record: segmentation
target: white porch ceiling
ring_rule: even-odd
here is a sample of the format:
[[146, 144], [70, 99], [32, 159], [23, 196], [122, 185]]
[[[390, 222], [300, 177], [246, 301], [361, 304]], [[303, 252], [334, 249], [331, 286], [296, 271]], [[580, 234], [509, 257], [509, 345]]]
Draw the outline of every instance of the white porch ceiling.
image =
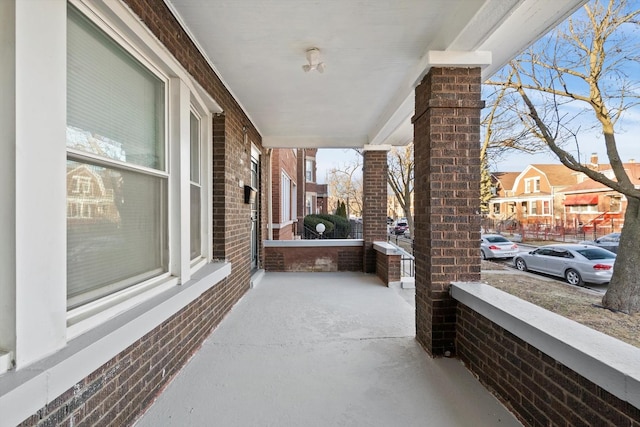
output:
[[[214, 0], [165, 0], [261, 133], [264, 147], [281, 147], [358, 148], [370, 144], [405, 145], [413, 139], [413, 130], [410, 120], [414, 110], [414, 87], [432, 66], [459, 65], [483, 66], [483, 77], [488, 78], [509, 60], [583, 4], [585, 0]], [[305, 51], [313, 46], [319, 49], [327, 70], [321, 74], [316, 71], [306, 73], [301, 69], [306, 62]]]

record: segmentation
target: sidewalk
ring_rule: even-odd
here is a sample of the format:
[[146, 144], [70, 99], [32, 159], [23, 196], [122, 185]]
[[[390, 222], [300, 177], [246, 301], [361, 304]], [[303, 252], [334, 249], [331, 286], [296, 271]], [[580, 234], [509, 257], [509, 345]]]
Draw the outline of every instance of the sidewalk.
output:
[[456, 359], [431, 359], [415, 340], [413, 290], [391, 289], [383, 286], [375, 276], [356, 273], [267, 273], [260, 283], [244, 297], [205, 342], [202, 348], [178, 375], [136, 425], [140, 427], [153, 426], [321, 426], [512, 426], [521, 425]]

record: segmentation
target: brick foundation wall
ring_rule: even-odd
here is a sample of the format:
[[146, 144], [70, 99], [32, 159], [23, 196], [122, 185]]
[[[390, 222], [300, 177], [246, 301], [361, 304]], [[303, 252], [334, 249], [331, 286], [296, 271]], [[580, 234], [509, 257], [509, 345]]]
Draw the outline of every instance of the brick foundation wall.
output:
[[124, 426], [131, 425], [153, 401], [156, 396], [199, 348], [204, 340], [220, 322], [224, 316], [243, 293], [233, 287], [225, 280], [208, 290], [198, 299], [123, 351], [117, 356], [61, 395], [51, 400], [51, 402], [20, 424], [19, 427], [36, 426]]
[[480, 281], [479, 241], [480, 237], [480, 187], [480, 111], [484, 104], [480, 99], [481, 77], [480, 68], [432, 68], [415, 90], [414, 142], [415, 176], [414, 206], [415, 216], [413, 235], [416, 264], [416, 338], [430, 354], [435, 356], [455, 353], [456, 303], [448, 293], [449, 283], [457, 281]]
[[342, 246], [328, 247], [324, 246], [322, 247], [265, 247], [265, 270], [272, 272], [297, 272], [320, 271], [326, 272], [345, 271], [362, 271], [363, 250], [362, 246]]
[[625, 426], [636, 427], [640, 426], [640, 410], [614, 396], [583, 377], [461, 303], [457, 304], [457, 355], [485, 386], [494, 392], [507, 407], [527, 426]]
[[376, 275], [388, 286], [390, 282], [399, 282], [401, 279], [401, 255], [387, 255], [376, 250]]

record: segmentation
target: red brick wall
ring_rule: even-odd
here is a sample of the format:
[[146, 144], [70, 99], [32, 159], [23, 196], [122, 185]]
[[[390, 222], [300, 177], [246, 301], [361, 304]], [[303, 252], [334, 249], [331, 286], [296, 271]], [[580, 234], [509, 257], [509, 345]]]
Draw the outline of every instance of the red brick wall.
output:
[[[281, 210], [282, 204], [282, 198], [281, 200], [282, 191], [281, 187], [282, 183], [282, 174], [283, 170], [291, 180], [292, 184], [297, 184], [297, 158], [296, 151], [291, 149], [274, 149], [272, 153], [272, 186], [273, 197], [272, 201], [273, 207], [273, 223], [278, 224], [282, 223], [282, 214]], [[292, 197], [296, 197], [292, 187], [291, 192]], [[295, 220], [296, 216], [293, 212], [291, 218]]]
[[480, 259], [478, 250], [480, 235], [479, 201], [480, 163], [480, 110], [484, 104], [480, 99], [481, 77], [479, 68], [432, 68], [417, 88], [414, 123], [415, 190], [414, 197], [415, 218], [414, 247], [416, 262], [416, 331], [418, 340], [431, 355], [441, 355], [455, 352], [455, 301], [447, 294], [451, 281], [480, 281]]
[[286, 271], [290, 272], [321, 271], [362, 271], [363, 250], [362, 246], [310, 247], [265, 247], [265, 271], [278, 272]]
[[[231, 276], [208, 291], [198, 299], [60, 396], [53, 396], [50, 403], [23, 422], [21, 426], [48, 425], [130, 425], [146, 408], [169, 380], [186, 362], [221, 319], [249, 288], [250, 270], [250, 204], [244, 204], [244, 193], [238, 182], [250, 183], [251, 147], [244, 144], [243, 126], [248, 126], [248, 138], [260, 148], [261, 138], [230, 93], [180, 26], [162, 0], [124, 0], [130, 8], [223, 109], [224, 114], [213, 118], [213, 247], [214, 258], [227, 259], [233, 263]], [[260, 233], [266, 239], [266, 199], [261, 191], [262, 220]], [[262, 181], [266, 177], [263, 166]]]
[[390, 282], [397, 282], [401, 280], [401, 255], [386, 255], [376, 250], [376, 275], [388, 286]]
[[376, 266], [376, 255], [373, 245], [373, 241], [386, 241], [387, 235], [386, 217], [387, 203], [387, 172], [388, 168], [386, 151], [365, 151], [363, 155], [363, 211], [364, 269], [365, 273], [374, 273]]
[[295, 225], [291, 224], [281, 228], [274, 228], [273, 233], [273, 240], [292, 240], [294, 236], [294, 226]]
[[527, 426], [640, 426], [640, 409], [619, 399], [555, 360], [515, 336], [463, 304], [458, 303], [457, 316], [457, 355], [485, 386], [494, 392], [513, 413]]
[[67, 426], [84, 425], [88, 426], [103, 425], [122, 426], [131, 425], [153, 401], [155, 397], [198, 349], [203, 341], [219, 323], [227, 312], [244, 293], [224, 280], [206, 292], [198, 299], [95, 371], [82, 381], [76, 384], [36, 413], [21, 423], [18, 427], [37, 426]]

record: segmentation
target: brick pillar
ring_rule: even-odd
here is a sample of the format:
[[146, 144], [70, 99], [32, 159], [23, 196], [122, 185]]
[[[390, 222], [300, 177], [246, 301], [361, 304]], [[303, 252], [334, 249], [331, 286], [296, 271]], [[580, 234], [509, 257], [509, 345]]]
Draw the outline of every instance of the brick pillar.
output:
[[363, 265], [365, 273], [376, 273], [376, 255], [373, 246], [373, 241], [386, 241], [387, 237], [386, 219], [387, 215], [387, 152], [389, 147], [365, 147], [363, 154], [363, 218], [364, 260]]
[[449, 295], [448, 289], [452, 281], [480, 281], [480, 255], [479, 250], [480, 228], [480, 111], [485, 105], [480, 99], [481, 77], [479, 68], [432, 68], [415, 90], [414, 142], [415, 172], [415, 190], [414, 194], [415, 224], [414, 247], [416, 262], [416, 338], [432, 356], [455, 355], [456, 302]]

